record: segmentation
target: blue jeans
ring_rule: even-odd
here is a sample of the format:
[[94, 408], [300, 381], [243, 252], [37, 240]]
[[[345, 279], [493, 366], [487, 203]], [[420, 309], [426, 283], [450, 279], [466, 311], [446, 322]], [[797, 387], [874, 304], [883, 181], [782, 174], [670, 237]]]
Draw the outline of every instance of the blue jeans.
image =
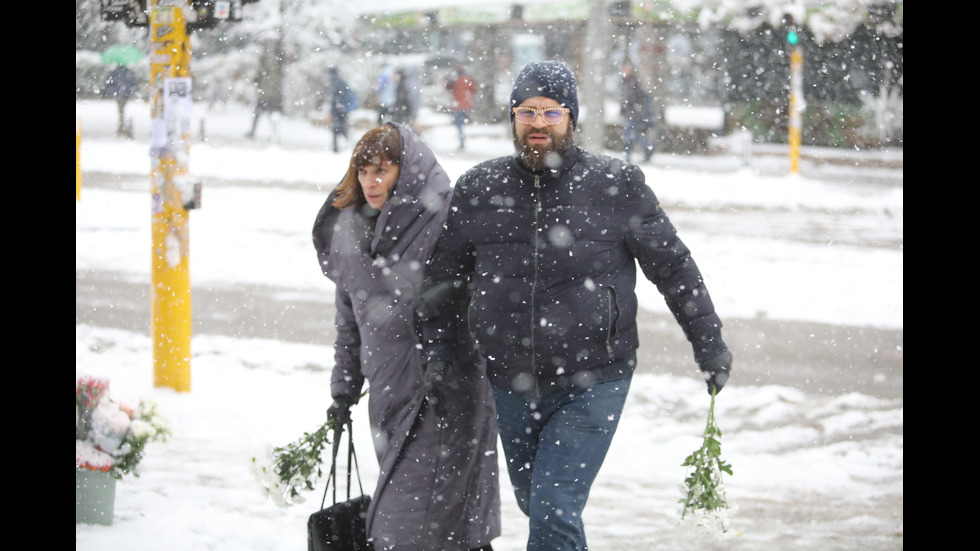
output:
[[469, 113], [466, 111], [454, 111], [454, 123], [457, 129], [459, 141], [459, 148], [462, 149], [465, 147], [465, 141], [464, 126], [468, 119]]
[[653, 150], [653, 146], [647, 138], [645, 132], [645, 125], [642, 121], [636, 120], [626, 120], [624, 127], [624, 145], [626, 156], [626, 161], [630, 162], [632, 151], [635, 145], [640, 146], [644, 156], [644, 160], [648, 160], [652, 154]]
[[538, 398], [529, 398], [494, 386], [499, 431], [503, 445], [509, 474], [519, 506], [529, 518], [530, 531], [527, 551], [582, 551], [587, 549], [582, 513], [592, 485], [605, 457], [618, 424], [631, 381], [629, 375], [618, 379], [598, 382], [586, 387], [569, 389]]

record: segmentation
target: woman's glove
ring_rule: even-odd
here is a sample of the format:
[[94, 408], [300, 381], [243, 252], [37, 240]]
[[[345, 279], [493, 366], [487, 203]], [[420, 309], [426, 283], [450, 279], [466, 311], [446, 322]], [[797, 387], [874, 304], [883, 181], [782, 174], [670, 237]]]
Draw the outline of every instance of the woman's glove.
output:
[[343, 397], [337, 397], [327, 411], [328, 420], [333, 421], [333, 427], [341, 427], [346, 425], [350, 420], [350, 408], [353, 403], [349, 398]]

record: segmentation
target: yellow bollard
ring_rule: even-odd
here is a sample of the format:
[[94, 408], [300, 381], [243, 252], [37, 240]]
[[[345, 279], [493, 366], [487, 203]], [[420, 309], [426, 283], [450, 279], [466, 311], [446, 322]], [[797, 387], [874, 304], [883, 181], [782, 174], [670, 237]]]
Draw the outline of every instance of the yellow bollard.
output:
[[80, 161], [81, 128], [81, 121], [79, 117], [76, 122], [76, 201], [80, 201], [80, 197], [82, 184], [82, 175]]

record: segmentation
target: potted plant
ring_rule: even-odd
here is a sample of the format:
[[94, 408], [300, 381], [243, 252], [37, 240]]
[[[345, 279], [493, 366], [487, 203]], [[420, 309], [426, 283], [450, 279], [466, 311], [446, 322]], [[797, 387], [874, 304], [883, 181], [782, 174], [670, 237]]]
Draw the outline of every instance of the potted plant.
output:
[[159, 414], [156, 404], [142, 399], [136, 409], [109, 398], [109, 383], [107, 379], [83, 375], [76, 380], [76, 522], [111, 525], [114, 507], [116, 481], [127, 474], [139, 476], [137, 468], [144, 455], [145, 446], [151, 441], [166, 441], [172, 433], [169, 422]]

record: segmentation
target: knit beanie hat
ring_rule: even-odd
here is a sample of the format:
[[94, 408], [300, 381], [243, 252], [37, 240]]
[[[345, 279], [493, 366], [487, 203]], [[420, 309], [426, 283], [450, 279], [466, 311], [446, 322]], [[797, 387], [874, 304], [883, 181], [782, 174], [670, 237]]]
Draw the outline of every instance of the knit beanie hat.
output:
[[513, 109], [528, 98], [539, 96], [550, 98], [555, 100], [565, 107], [569, 108], [573, 123], [577, 124], [578, 110], [577, 87], [575, 77], [569, 68], [562, 62], [555, 60], [529, 62], [518, 74], [512, 91], [510, 117], [512, 122], [514, 117]]

